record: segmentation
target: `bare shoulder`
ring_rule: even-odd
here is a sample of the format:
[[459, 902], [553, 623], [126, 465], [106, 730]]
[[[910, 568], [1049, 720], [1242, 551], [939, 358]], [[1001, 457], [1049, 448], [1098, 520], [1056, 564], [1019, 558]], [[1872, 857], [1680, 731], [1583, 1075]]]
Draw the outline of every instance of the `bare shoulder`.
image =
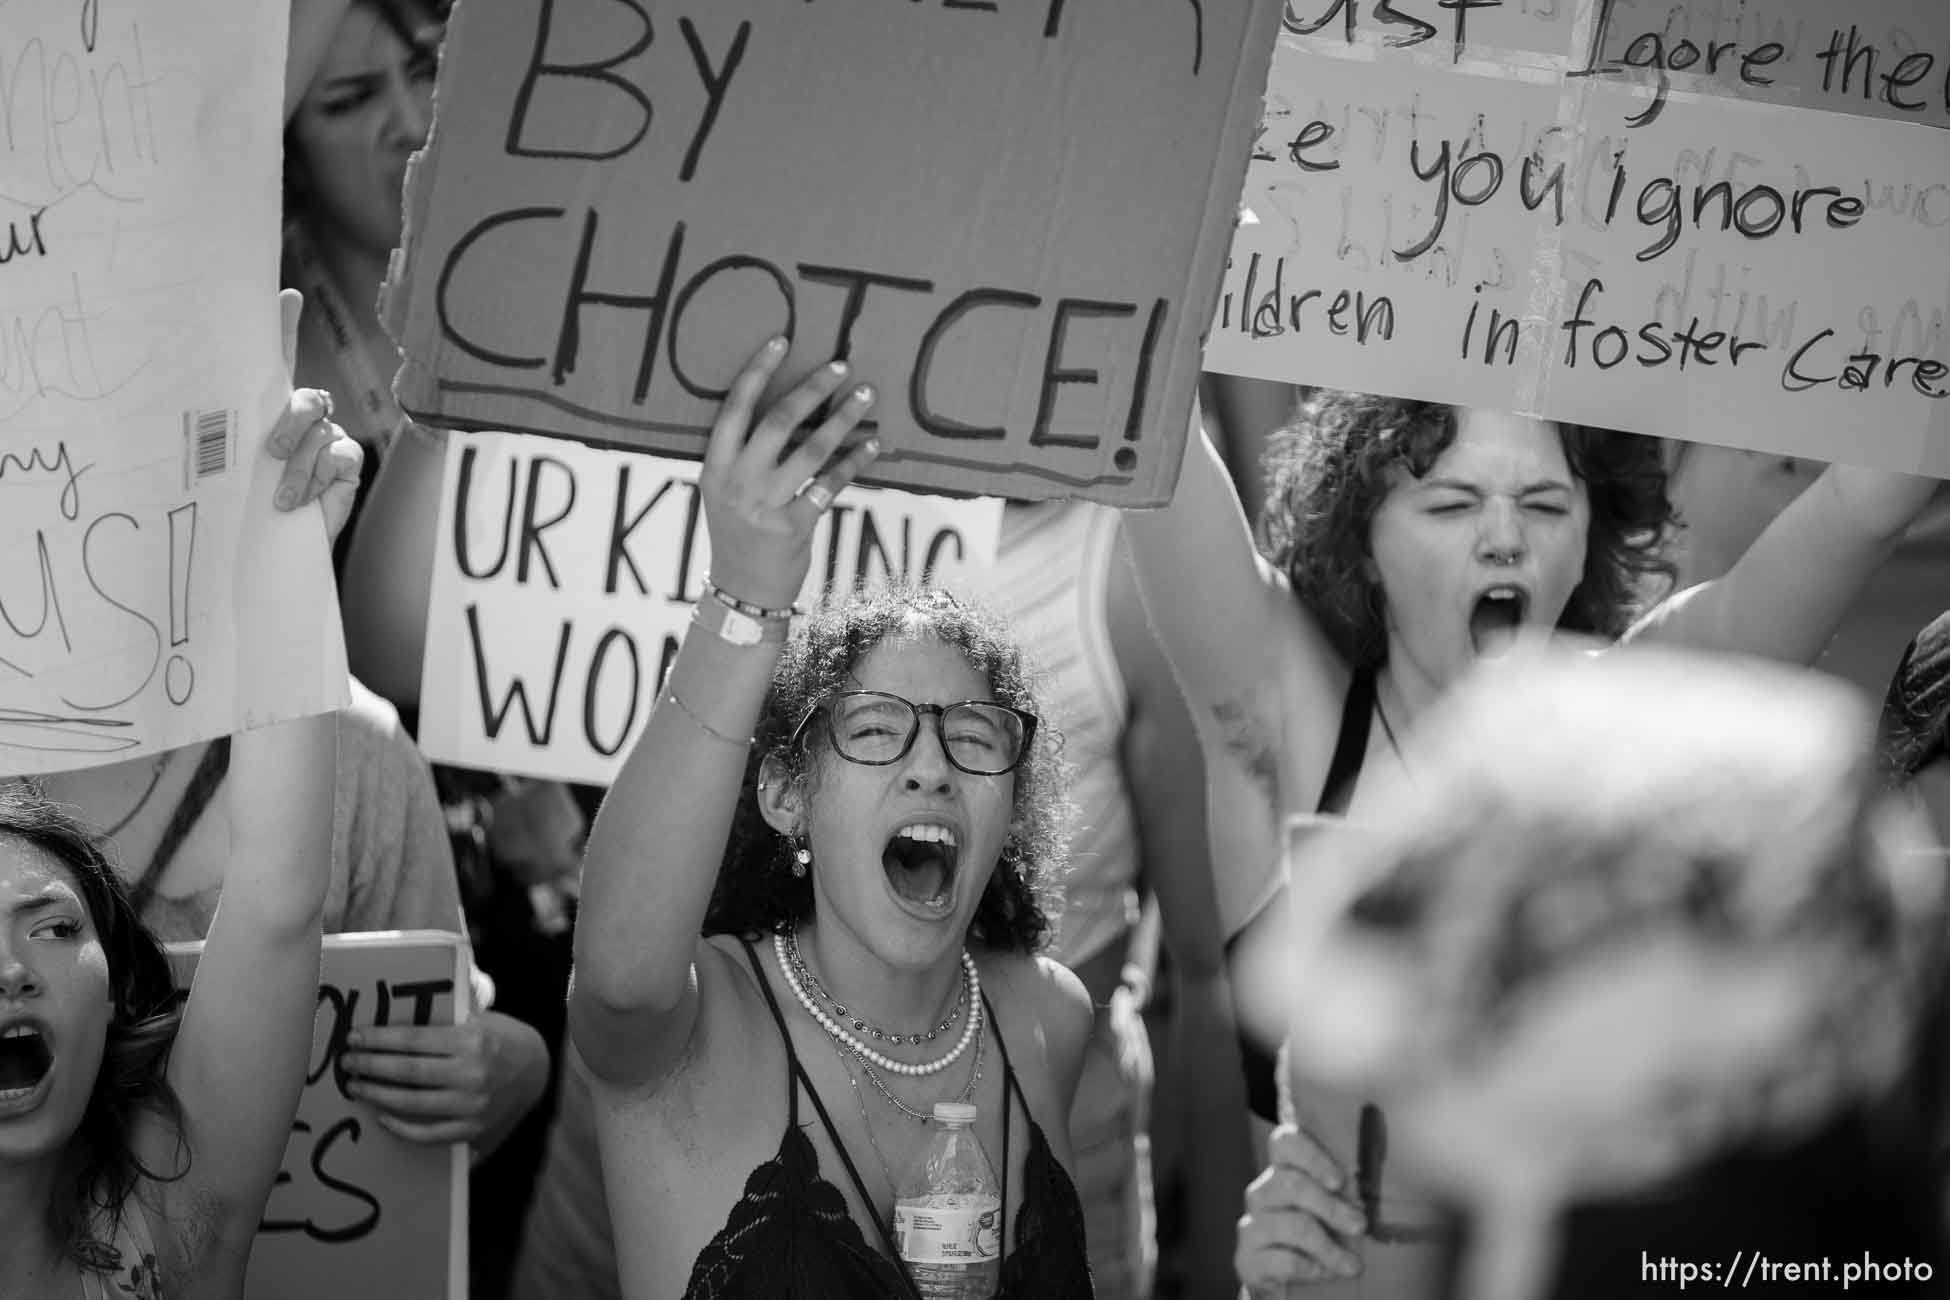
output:
[[985, 987], [1007, 1021], [1032, 1021], [1060, 1078], [1074, 1061], [1079, 1063], [1093, 1024], [1093, 1006], [1085, 984], [1068, 968], [1048, 956], [990, 951], [980, 963]]
[[1091, 996], [1081, 979], [1068, 967], [1048, 956], [1038, 955], [1029, 960], [1035, 971], [1035, 985], [1043, 1001], [1044, 1015], [1042, 1019], [1050, 1028], [1053, 1044], [1073, 1049], [1079, 1056], [1092, 1028], [1094, 1012]]

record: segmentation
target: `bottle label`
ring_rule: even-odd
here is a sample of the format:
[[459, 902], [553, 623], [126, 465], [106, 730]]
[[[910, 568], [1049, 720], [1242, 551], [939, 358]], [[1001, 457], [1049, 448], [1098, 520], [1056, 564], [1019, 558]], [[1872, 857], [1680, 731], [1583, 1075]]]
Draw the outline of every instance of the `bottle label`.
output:
[[975, 1264], [1000, 1258], [1000, 1205], [997, 1196], [935, 1197], [926, 1202], [897, 1202], [894, 1215], [894, 1236], [902, 1258], [913, 1264]]

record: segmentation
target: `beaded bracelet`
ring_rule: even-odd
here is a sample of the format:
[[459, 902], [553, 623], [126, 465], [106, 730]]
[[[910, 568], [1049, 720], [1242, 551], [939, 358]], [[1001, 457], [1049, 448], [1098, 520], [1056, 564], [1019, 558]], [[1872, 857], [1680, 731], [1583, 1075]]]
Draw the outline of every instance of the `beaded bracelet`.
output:
[[783, 645], [787, 638], [789, 625], [783, 620], [767, 620], [748, 617], [717, 602], [712, 602], [719, 613], [715, 622], [707, 615], [705, 602], [699, 602], [693, 609], [691, 623], [729, 645], [740, 648], [748, 648], [760, 645]]
[[751, 618], [770, 621], [785, 622], [804, 613], [803, 608], [795, 604], [779, 609], [766, 607], [742, 600], [726, 592], [707, 575], [703, 583], [704, 593], [733, 611]]

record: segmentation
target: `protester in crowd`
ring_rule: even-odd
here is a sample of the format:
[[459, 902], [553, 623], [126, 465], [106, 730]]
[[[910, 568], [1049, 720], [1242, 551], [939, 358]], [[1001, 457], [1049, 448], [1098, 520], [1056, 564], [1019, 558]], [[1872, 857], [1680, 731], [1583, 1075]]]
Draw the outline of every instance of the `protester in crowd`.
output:
[[[229, 836], [249, 798], [235, 739], [227, 737], [120, 764], [51, 775], [44, 781], [48, 795], [72, 804], [113, 841], [110, 857], [143, 924], [166, 942], [202, 940], [210, 931], [237, 862]], [[425, 761], [402, 731], [390, 707], [353, 682], [353, 706], [340, 716], [324, 925], [327, 933], [433, 928], [459, 933], [462, 919], [445, 830]], [[433, 1144], [467, 1141], [480, 1153], [491, 1152], [536, 1101], [549, 1078], [548, 1051], [532, 1027], [482, 1006], [463, 1025], [374, 1027], [369, 1048], [345, 1056], [353, 1094], [373, 1105], [377, 1123], [407, 1140]], [[337, 475], [328, 505], [335, 537], [351, 512], [362, 456], [356, 443], [328, 417], [333, 404], [319, 389], [298, 389], [292, 410], [317, 417], [310, 426], [281, 423], [271, 450]], [[295, 337], [300, 295], [284, 293], [288, 365]], [[485, 1004], [492, 984], [477, 980], [476, 1001]], [[287, 487], [314, 492], [317, 484], [293, 478]]]
[[[227, 886], [186, 1004], [177, 1006], [169, 963], [88, 826], [27, 781], [0, 786], [0, 1221], [0, 1295], [103, 1300], [241, 1296], [253, 1238], [282, 1162], [309, 1059], [333, 818], [332, 758], [338, 721], [328, 714], [237, 736], [233, 806], [226, 821]], [[357, 451], [330, 424], [319, 394], [302, 389], [291, 397], [270, 438], [271, 453], [288, 461], [279, 483], [280, 509], [311, 509], [323, 497], [329, 524], [342, 522], [358, 470]]]
[[[1310, 1085], [1376, 1099], [1390, 1117], [1391, 1157], [1464, 1217], [1467, 1249], [1451, 1266], [1443, 1293], [1473, 1300], [1638, 1296], [1691, 1280], [1785, 1296], [1871, 1260], [1877, 1294], [1938, 1295], [1943, 1264], [1936, 1153], [1917, 1063], [1940, 1053], [1946, 873], [1924, 818], [1883, 794], [1860, 696], [1838, 682], [1742, 658], [1651, 650], [1601, 659], [1551, 652], [1485, 668], [1429, 714], [1412, 767], [1376, 773], [1390, 818], [1323, 830], [1293, 862], [1292, 1055]], [[1302, 1134], [1287, 1130], [1282, 1160], [1248, 1192], [1239, 1264], [1250, 1295], [1283, 1295], [1286, 1282], [1314, 1276], [1338, 1168]], [[1826, 1258], [1830, 1277], [1786, 1277], [1778, 1266]]]
[[[368, 451], [369, 474], [340, 552], [341, 598], [353, 673], [396, 708], [409, 733], [417, 726], [424, 634], [446, 434], [407, 420], [390, 391], [399, 356], [375, 309], [390, 255], [402, 236], [401, 188], [407, 161], [426, 140], [446, 5], [438, 0], [296, 0], [287, 75], [285, 275], [317, 303], [300, 338], [299, 379], [337, 391], [342, 420]], [[547, 1049], [561, 1044], [574, 888], [587, 817], [570, 790], [561, 784], [439, 765], [433, 775], [477, 961], [494, 978], [498, 1011], [535, 1027]], [[470, 1207], [473, 1287], [477, 1300], [495, 1300], [505, 1287], [553, 1105], [554, 1078], [473, 1179]]]
[[[888, 1236], [896, 1182], [928, 1145], [931, 1102], [966, 1098], [978, 1107], [977, 1131], [1003, 1182], [1003, 1293], [1017, 1297], [1091, 1294], [1067, 1133], [1036, 1120], [1069, 1115], [1092, 1018], [1076, 977], [1031, 952], [1048, 931], [1041, 898], [1063, 848], [1053, 741], [1036, 723], [1019, 656], [981, 614], [946, 595], [884, 595], [817, 614], [787, 647], [787, 608], [808, 572], [810, 536], [827, 506], [879, 449], [871, 437], [845, 452], [840, 444], [871, 406], [872, 389], [857, 386], [790, 452], [787, 441], [848, 379], [843, 361], [820, 367], [755, 419], [756, 403], [786, 351], [773, 339], [736, 378], [709, 439], [700, 478], [714, 571], [659, 701], [598, 818], [586, 860], [569, 1015], [573, 1043], [589, 1068], [625, 1296], [904, 1296], [908, 1283]], [[820, 1171], [846, 1170], [836, 1187]]]
[[[1259, 853], [1277, 859], [1283, 815], [1308, 812], [1365, 821], [1390, 814], [1365, 788], [1368, 774], [1410, 766], [1415, 721], [1469, 665], [1564, 631], [1608, 641], [1628, 634], [1806, 662], [1818, 654], [1855, 592], [1933, 493], [1934, 482], [1838, 466], [1775, 521], [1723, 579], [1667, 598], [1665, 544], [1674, 525], [1660, 449], [1655, 440], [1485, 411], [1318, 389], [1270, 446], [1261, 558], [1216, 456], [1202, 438], [1194, 438], [1170, 506], [1126, 515], [1147, 606], [1190, 698], [1211, 765], [1232, 764], [1258, 811], [1243, 819], [1265, 833]], [[1278, 896], [1234, 943], [1233, 959], [1254, 1109], [1268, 1123], [1278, 1120], [1272, 1047], [1287, 1033], [1276, 1004], [1254, 994], [1283, 984], [1285, 897]], [[1436, 1265], [1441, 1233], [1419, 1221], [1411, 1189], [1396, 1189], [1403, 1209], [1384, 1256], [1401, 1295], [1421, 1294]], [[1359, 1107], [1313, 1112], [1314, 1134], [1346, 1156], [1354, 1150]], [[1351, 1186], [1340, 1200], [1336, 1218], [1348, 1233], [1370, 1228]], [[1325, 1250], [1322, 1271], [1347, 1278], [1364, 1267], [1358, 1253]]]
[[[969, 590], [1003, 617], [1044, 675], [1042, 697], [1062, 736], [1076, 805], [1053, 955], [1081, 978], [1097, 1013], [1069, 1126], [1096, 1290], [1105, 1299], [1149, 1296], [1156, 1265], [1156, 1231], [1146, 1133], [1151, 1084], [1151, 1050], [1141, 1014], [1149, 994], [1150, 962], [1132, 962], [1141, 882], [1159, 891], [1178, 977], [1177, 995], [1188, 1071], [1195, 1077], [1236, 1081], [1222, 955], [1223, 922], [1207, 849], [1203, 771], [1189, 717], [1143, 614], [1114, 511], [1082, 502], [1012, 503], [1005, 510], [996, 566], [969, 578]], [[589, 1081], [569, 1066], [513, 1289], [518, 1300], [573, 1294], [593, 1300], [620, 1295], [615, 1250], [601, 1180]], [[1250, 1167], [1235, 1100], [1232, 1114], [1205, 1125], [1194, 1182], [1215, 1268], [1230, 1271], [1232, 1200]], [[1236, 914], [1269, 873], [1254, 882], [1224, 882]]]
[[[304, 0], [294, 14], [292, 72], [310, 74], [292, 105], [287, 128], [286, 275], [319, 306], [306, 316], [297, 359], [299, 377], [342, 394], [340, 413], [373, 466], [347, 538], [342, 586], [348, 647], [355, 673], [407, 715], [418, 712], [426, 607], [446, 435], [407, 419], [390, 391], [399, 352], [377, 317], [377, 295], [402, 231], [401, 187], [407, 162], [426, 139], [445, 6], [413, 0]], [[474, 822], [503, 865], [529, 883], [552, 883], [574, 874], [585, 824], [564, 786], [489, 780], [457, 781], [449, 803], [458, 811], [484, 811]]]
[[[1209, 742], [1208, 761], [1239, 764], [1256, 784], [1270, 829], [1278, 812], [1370, 813], [1358, 779], [1378, 767], [1395, 767], [1418, 714], [1471, 662], [1559, 630], [1617, 639], [1663, 590], [1665, 543], [1674, 524], [1658, 444], [1649, 439], [1493, 412], [1319, 390], [1271, 445], [1261, 559], [1210, 445], [1195, 437], [1170, 506], [1126, 515], [1147, 604]], [[1934, 481], [1837, 466], [1768, 528], [1724, 578], [1662, 601], [1633, 636], [1755, 652], [1803, 664], [1820, 652], [1856, 591], [1935, 490]]]

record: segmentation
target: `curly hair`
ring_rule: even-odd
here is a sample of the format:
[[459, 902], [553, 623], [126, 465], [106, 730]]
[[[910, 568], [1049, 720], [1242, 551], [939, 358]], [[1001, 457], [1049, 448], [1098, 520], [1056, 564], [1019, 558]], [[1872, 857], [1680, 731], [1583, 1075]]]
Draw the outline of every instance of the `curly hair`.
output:
[[[816, 780], [814, 729], [796, 750], [787, 743], [809, 709], [843, 686], [846, 678], [875, 648], [890, 637], [926, 636], [957, 649], [989, 684], [995, 701], [1036, 713], [1030, 669], [1002, 623], [989, 612], [940, 591], [897, 587], [868, 594], [855, 594], [813, 615], [791, 641], [778, 664], [759, 720], [726, 851], [704, 922], [704, 934], [756, 934], [810, 915], [813, 905], [812, 880], [790, 871], [792, 845], [762, 818], [756, 792], [759, 770], [767, 756], [776, 759], [792, 780]], [[1011, 846], [996, 867], [970, 925], [970, 936], [992, 948], [1030, 952], [1041, 948], [1049, 937], [1058, 901], [1056, 883], [1067, 859], [1065, 780], [1058, 735], [1042, 724], [1015, 776]]]
[[[86, 824], [25, 782], [0, 783], [0, 835], [21, 841], [53, 859], [75, 884], [106, 956], [113, 1005], [101, 1065], [80, 1124], [69, 1142], [62, 1166], [68, 1193], [50, 1198], [46, 1219], [54, 1238], [83, 1268], [104, 1268], [93, 1233], [98, 1212], [115, 1222], [139, 1180], [172, 1181], [186, 1173], [189, 1153], [181, 1143], [183, 1112], [164, 1071], [181, 1019], [181, 1004], [165, 951], [140, 920], [125, 887]], [[146, 1110], [161, 1115], [177, 1133], [179, 1168], [168, 1174], [148, 1168], [134, 1149], [132, 1135], [137, 1116]]]
[[[1354, 668], [1378, 668], [1388, 657], [1382, 589], [1369, 570], [1371, 527], [1375, 514], [1395, 485], [1395, 468], [1423, 478], [1458, 436], [1459, 418], [1454, 406], [1321, 389], [1301, 401], [1291, 422], [1271, 435], [1264, 458], [1265, 504], [1259, 527], [1260, 550], [1288, 576], [1297, 597], [1316, 615], [1334, 646]], [[1591, 512], [1584, 573], [1556, 626], [1566, 631], [1616, 639], [1678, 572], [1664, 550], [1678, 525], [1658, 439], [1576, 424], [1558, 423], [1561, 444], [1571, 472], [1586, 488]]]

